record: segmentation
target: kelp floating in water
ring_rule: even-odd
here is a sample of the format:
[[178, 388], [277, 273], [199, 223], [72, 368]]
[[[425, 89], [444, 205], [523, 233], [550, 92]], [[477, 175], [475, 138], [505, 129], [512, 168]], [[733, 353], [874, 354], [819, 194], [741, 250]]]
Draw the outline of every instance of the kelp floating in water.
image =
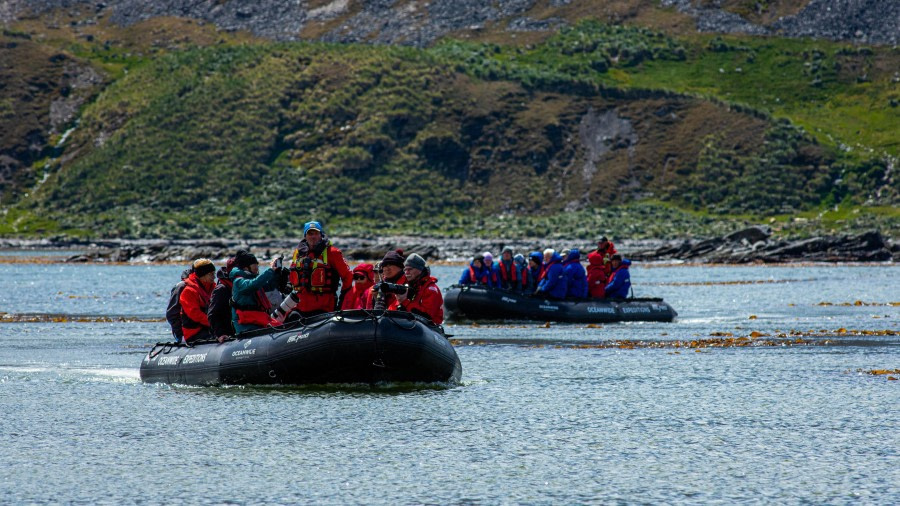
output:
[[868, 370], [860, 369], [856, 369], [856, 372], [876, 376], [886, 376], [888, 381], [897, 381], [900, 377], [900, 369], [874, 369]]
[[680, 282], [656, 282], [642, 283], [643, 285], [664, 286], [706, 286], [729, 285], [745, 285], [768, 284], [781, 284], [799, 282], [805, 282], [818, 281], [814, 277], [807, 279], [803, 279], [749, 280], [714, 281]]
[[0, 313], [0, 323], [109, 323], [116, 322], [121, 323], [144, 322], [161, 322], [166, 320], [164, 318], [154, 317], [145, 317], [121, 315], [82, 315], [60, 314], [36, 313]]
[[508, 345], [532, 348], [581, 349], [676, 349], [733, 348], [762, 347], [812, 346], [840, 344], [829, 338], [860, 336], [900, 336], [900, 330], [863, 330], [841, 328], [834, 330], [821, 329], [805, 331], [793, 330], [786, 332], [777, 331], [774, 335], [752, 330], [748, 335], [736, 336], [730, 332], [711, 332], [708, 338], [702, 338], [679, 340], [629, 340], [589, 341], [557, 341], [534, 338], [492, 338], [464, 339], [458, 338], [449, 340], [455, 346], [477, 346]]
[[810, 345], [824, 344], [820, 342], [798, 338], [784, 339], [773, 338], [768, 339], [745, 337], [722, 337], [703, 339], [664, 341], [642, 340], [614, 340], [599, 342], [550, 342], [542, 340], [528, 339], [451, 339], [451, 343], [455, 346], [472, 346], [511, 345], [532, 348], [579, 349], [689, 349], [751, 347]]
[[826, 301], [820, 302], [816, 305], [821, 306], [845, 306], [843, 307], [852, 306], [881, 306], [900, 307], [900, 302], [888, 302], [884, 303], [876, 302], [866, 302], [859, 300], [852, 302], [848, 302], [834, 303]]

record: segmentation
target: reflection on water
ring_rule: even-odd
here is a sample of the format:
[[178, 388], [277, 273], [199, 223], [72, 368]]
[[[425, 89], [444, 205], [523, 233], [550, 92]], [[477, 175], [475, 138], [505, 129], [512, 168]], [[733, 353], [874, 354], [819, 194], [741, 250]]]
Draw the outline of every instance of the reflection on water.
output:
[[[894, 267], [722, 267], [632, 268], [637, 293], [665, 297], [680, 313], [675, 323], [642, 322], [593, 326], [513, 322], [479, 325], [463, 322], [448, 326], [465, 369], [462, 384], [453, 388], [417, 385], [348, 385], [305, 387], [189, 387], [140, 383], [137, 370], [142, 356], [169, 333], [160, 318], [180, 266], [0, 265], [0, 312], [87, 315], [86, 321], [19, 321], [0, 324], [0, 462], [0, 504], [59, 502], [244, 503], [684, 503], [783, 502], [892, 504], [900, 501], [897, 449], [900, 445], [900, 382], [870, 371], [897, 369], [900, 308], [895, 306], [900, 270]], [[685, 348], [674, 343], [783, 339], [785, 345]], [[441, 282], [458, 279], [459, 268], [436, 267]], [[803, 282], [735, 284], [727, 281], [783, 279]], [[819, 305], [860, 299], [882, 305]], [[810, 345], [787, 345], [799, 337]], [[633, 342], [648, 346], [603, 346]]]

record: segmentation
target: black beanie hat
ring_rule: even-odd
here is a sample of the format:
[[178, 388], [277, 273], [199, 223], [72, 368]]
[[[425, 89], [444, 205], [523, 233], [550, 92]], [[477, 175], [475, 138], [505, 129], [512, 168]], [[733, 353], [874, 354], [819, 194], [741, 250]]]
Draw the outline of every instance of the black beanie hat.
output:
[[235, 256], [235, 263], [238, 268], [243, 269], [247, 268], [251, 265], [259, 263], [256, 257], [250, 253], [245, 250], [239, 250]]
[[403, 255], [403, 249], [398, 249], [396, 250], [387, 252], [384, 257], [381, 263], [382, 267], [388, 265], [393, 265], [401, 268], [401, 270], [404, 266], [405, 257]]
[[207, 274], [215, 272], [215, 267], [213, 263], [207, 259], [200, 259], [194, 262], [193, 267], [194, 272], [198, 277], [202, 277]]

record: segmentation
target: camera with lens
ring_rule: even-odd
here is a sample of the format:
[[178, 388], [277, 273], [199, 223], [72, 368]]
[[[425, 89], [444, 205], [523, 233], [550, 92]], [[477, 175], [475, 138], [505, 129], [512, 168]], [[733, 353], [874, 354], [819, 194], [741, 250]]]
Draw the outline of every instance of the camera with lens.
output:
[[407, 292], [409, 286], [388, 282], [380, 282], [375, 284], [372, 288], [375, 294], [374, 303], [374, 310], [385, 310], [387, 307], [387, 303], [385, 294], [389, 293], [398, 294], [403, 294]]
[[383, 293], [402, 294], [406, 293], [408, 289], [408, 285], [392, 283], [388, 282], [381, 282], [374, 285], [373, 290], [377, 292]]

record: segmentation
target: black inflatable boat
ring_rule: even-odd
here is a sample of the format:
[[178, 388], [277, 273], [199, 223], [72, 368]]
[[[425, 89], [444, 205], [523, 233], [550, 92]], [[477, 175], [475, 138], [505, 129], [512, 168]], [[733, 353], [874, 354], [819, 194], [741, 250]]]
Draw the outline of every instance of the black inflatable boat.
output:
[[526, 294], [476, 285], [452, 285], [445, 291], [444, 305], [451, 318], [461, 319], [522, 320], [553, 321], [577, 323], [602, 323], [628, 321], [655, 321], [668, 322], [673, 321], [678, 314], [670, 305], [659, 298], [599, 299], [577, 299], [555, 300], [531, 296]]
[[282, 384], [287, 385], [343, 383], [415, 382], [436, 383], [458, 383], [461, 377], [461, 364], [455, 351], [440, 327], [423, 318], [405, 312], [356, 310], [325, 314], [282, 326], [245, 333], [221, 344], [214, 341], [195, 344], [158, 343], [143, 360], [140, 369], [141, 379], [146, 382], [160, 382], [190, 385], [248, 384]]

